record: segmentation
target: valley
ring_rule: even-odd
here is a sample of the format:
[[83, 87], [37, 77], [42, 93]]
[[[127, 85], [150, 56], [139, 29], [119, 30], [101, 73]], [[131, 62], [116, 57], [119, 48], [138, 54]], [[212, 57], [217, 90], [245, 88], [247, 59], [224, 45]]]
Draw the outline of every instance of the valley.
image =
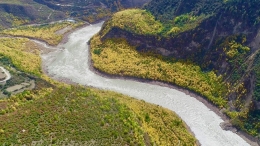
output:
[[[171, 0], [171, 2], [159, 1], [152, 1], [142, 9], [131, 9], [118, 12], [110, 19], [106, 21], [100, 32], [91, 40], [92, 58], [94, 68], [113, 76], [115, 75], [133, 77], [141, 79], [161, 81], [179, 86], [181, 88], [187, 89], [196, 93], [203, 97], [214, 105], [218, 106], [221, 112], [229, 117], [231, 122], [236, 128], [253, 136], [257, 139], [259, 138], [259, 119], [258, 82], [258, 62], [257, 54], [259, 49], [257, 44], [259, 24], [257, 15], [259, 10], [251, 4], [257, 5], [256, 1], [251, 1], [248, 3], [238, 0], [232, 0], [225, 2], [217, 0], [213, 1], [211, 5], [202, 0], [194, 2]], [[241, 7], [244, 7], [238, 11], [234, 10]], [[250, 7], [254, 10], [249, 11]], [[131, 21], [128, 19], [131, 15]], [[163, 7], [167, 8], [162, 10]]]
[[[49, 75], [58, 80], [63, 81], [69, 79], [68, 81], [85, 85], [96, 87], [107, 90], [111, 90], [135, 97], [139, 99], [165, 107], [174, 111], [184, 120], [194, 133], [196, 137], [202, 145], [248, 145], [234, 133], [230, 131], [221, 130], [220, 123], [224, 121], [212, 111], [211, 111], [202, 103], [194, 98], [179, 91], [165, 87], [145, 83], [122, 79], [112, 79], [101, 77], [97, 75], [88, 69], [89, 63], [88, 52], [85, 39], [88, 34], [89, 39], [91, 36], [99, 31], [101, 24], [96, 24], [82, 29], [73, 33], [70, 37], [69, 41], [65, 44], [64, 43], [65, 50], [58, 50], [55, 52], [42, 56]], [[211, 124], [210, 126], [206, 126], [209, 120]], [[214, 130], [217, 134], [212, 134]]]
[[[192, 134], [188, 131], [185, 123], [174, 113], [168, 109], [139, 100], [134, 99], [124, 95], [91, 87], [85, 87], [74, 84], [70, 85], [62, 82], [73, 83], [68, 79], [64, 79], [60, 82], [53, 80], [44, 74], [44, 67], [45, 63], [41, 61], [40, 53], [44, 62], [45, 55], [54, 53], [58, 51], [66, 50], [62, 43], [56, 47], [48, 45], [48, 38], [43, 35], [39, 38], [29, 39], [31, 26], [26, 29], [20, 28], [10, 32], [18, 32], [23, 29], [24, 36], [10, 37], [6, 36], [0, 39], [2, 47], [1, 52], [1, 64], [10, 71], [12, 77], [3, 88], [2, 90], [17, 89], [19, 85], [28, 85], [23, 82], [28, 82], [34, 84], [34, 86], [25, 90], [12, 92], [6, 95], [1, 95], [0, 104], [0, 144], [5, 145], [18, 144], [33, 144], [44, 145], [55, 144], [59, 145], [66, 144], [76, 145], [91, 144], [102, 145], [119, 144], [117, 145], [132, 144], [144, 145], [153, 144], [159, 144], [163, 145], [176, 143], [194, 145], [198, 143]], [[56, 27], [64, 23], [60, 22], [48, 27], [51, 36], [68, 28], [66, 24], [57, 30]], [[42, 29], [46, 30], [46, 28], [41, 26], [36, 26], [35, 32], [42, 32]], [[81, 41], [86, 45], [85, 37], [81, 37]], [[62, 37], [62, 42], [67, 42], [67, 39]], [[77, 69], [71, 71], [77, 74]], [[66, 125], [66, 130], [64, 131], [64, 126], [60, 125]], [[57, 133], [57, 131], [63, 131], [62, 133]], [[85, 34], [91, 36], [94, 34]], [[81, 52], [77, 52], [83, 55], [85, 55]], [[169, 138], [167, 135], [173, 135]], [[100, 26], [96, 28], [100, 30]], [[42, 40], [46, 42], [36, 41]], [[54, 110], [60, 112], [53, 112]]]
[[[259, 15], [258, 2], [251, 0], [247, 3], [240, 0], [231, 0], [225, 1], [215, 0], [210, 3], [206, 0], [189, 1], [185, 0], [172, 0], [166, 1], [158, 0], [126, 1], [116, 0], [106, 1], [100, 0], [94, 1], [90, 0], [73, 2], [66, 0], [61, 1], [57, 0], [13, 0], [0, 2], [0, 41], [0, 144], [5, 145], [21, 144], [44, 145], [54, 144], [59, 145], [69, 144], [74, 145], [192, 145], [220, 146], [247, 145], [255, 146], [259, 145], [260, 122], [259, 86]], [[64, 129], [65, 124], [68, 128]]]

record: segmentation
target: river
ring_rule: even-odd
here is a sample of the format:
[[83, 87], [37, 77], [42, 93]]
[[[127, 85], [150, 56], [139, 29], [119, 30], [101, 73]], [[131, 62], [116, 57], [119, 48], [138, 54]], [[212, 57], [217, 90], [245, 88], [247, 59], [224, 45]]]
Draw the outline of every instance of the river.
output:
[[58, 47], [63, 49], [56, 49], [55, 51], [42, 55], [43, 64], [48, 72], [48, 75], [55, 79], [62, 78], [69, 79], [79, 84], [91, 86], [107, 90], [111, 90], [131, 96], [138, 99], [141, 99], [147, 102], [156, 104], [169, 109], [175, 112], [184, 120], [200, 143], [204, 146], [245, 146], [249, 145], [246, 141], [236, 134], [230, 131], [223, 130], [219, 125], [223, 120], [206, 106], [195, 98], [180, 91], [166, 87], [136, 81], [120, 79], [113, 79], [102, 77], [96, 74], [89, 69], [90, 62], [89, 61], [89, 49], [86, 42], [95, 34], [100, 30], [103, 23], [98, 23], [98, 24], [87, 26], [74, 32], [70, 36], [69, 34], [68, 42]]

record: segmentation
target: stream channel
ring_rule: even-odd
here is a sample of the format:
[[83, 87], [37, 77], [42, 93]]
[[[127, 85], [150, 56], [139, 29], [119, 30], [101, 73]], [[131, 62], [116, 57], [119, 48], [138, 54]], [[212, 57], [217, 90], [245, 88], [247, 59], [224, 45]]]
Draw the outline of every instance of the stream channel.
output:
[[89, 53], [89, 48], [87, 42], [90, 38], [100, 30], [103, 22], [96, 24], [87, 26], [77, 30], [68, 36], [68, 41], [64, 44], [60, 44], [55, 50], [41, 56], [42, 58], [44, 68], [49, 76], [55, 79], [61, 78], [70, 80], [76, 83], [83, 85], [91, 86], [102, 89], [115, 91], [151, 103], [156, 104], [169, 109], [175, 112], [184, 120], [200, 143], [202, 146], [245, 146], [249, 145], [248, 143], [235, 133], [223, 130], [220, 125], [223, 121], [220, 117], [201, 102], [195, 98], [180, 91], [170, 88], [157, 85], [125, 79], [112, 79], [103, 77], [96, 74], [90, 70]]

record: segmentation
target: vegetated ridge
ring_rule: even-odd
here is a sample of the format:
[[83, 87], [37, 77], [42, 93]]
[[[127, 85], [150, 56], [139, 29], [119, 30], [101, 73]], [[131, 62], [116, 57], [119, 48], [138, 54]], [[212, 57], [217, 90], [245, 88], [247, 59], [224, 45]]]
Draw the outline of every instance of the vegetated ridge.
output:
[[241, 0], [196, 0], [192, 1], [184, 0], [172, 0], [168, 1], [158, 0], [152, 0], [143, 10], [135, 9], [125, 10], [117, 13], [108, 21], [104, 25], [101, 32], [91, 40], [91, 47], [94, 67], [110, 74], [124, 75], [157, 80], [166, 82], [186, 88], [195, 92], [201, 95], [220, 108], [224, 113], [230, 117], [231, 123], [239, 129], [248, 133], [256, 138], [260, 138], [260, 82], [259, 47], [260, 5], [258, 1], [254, 0], [245, 1]]
[[79, 0], [75, 1], [69, 0], [58, 0], [54, 1], [46, 0], [33, 0], [35, 1], [42, 4], [46, 5], [51, 8], [60, 11], [65, 12], [71, 17], [76, 17], [87, 21], [92, 23], [93, 22], [104, 19], [104, 18], [109, 17], [115, 12], [128, 8], [138, 7], [142, 7], [145, 3], [149, 2], [151, 0]]
[[138, 7], [142, 7], [146, 3], [151, 0], [128, 0], [124, 1], [120, 0], [80, 0], [76, 1], [68, 0], [58, 0], [54, 1], [46, 0], [0, 0], [0, 30], [5, 29], [11, 27], [15, 27], [28, 24], [43, 23], [47, 23], [59, 20], [63, 20], [68, 18], [79, 19], [87, 21], [91, 23], [101, 20], [112, 15], [113, 13], [126, 8]]
[[81, 21], [76, 23], [67, 21], [61, 21], [60, 23], [48, 24], [49, 25], [44, 24], [24, 26], [21, 26], [17, 28], [8, 29], [1, 31], [0, 32], [0, 36], [5, 36], [22, 37], [36, 39], [43, 41], [49, 44], [50, 45], [54, 46], [59, 44], [63, 38], [64, 35], [74, 29], [83, 25], [85, 25], [85, 23]]
[[[7, 69], [11, 73], [12, 77], [6, 84], [0, 85], [0, 145], [92, 145], [173, 145], [177, 143], [183, 145], [196, 145], [196, 140], [188, 130], [185, 124], [176, 114], [171, 111], [156, 105], [151, 104], [116, 93], [112, 92], [61, 83], [52, 80], [43, 73], [41, 66], [40, 52], [46, 50], [27, 38], [18, 38], [2, 37], [0, 40], [0, 65]], [[58, 31], [70, 26], [79, 25], [65, 22], [41, 26], [25, 26], [10, 30], [15, 35], [21, 31], [28, 36], [32, 35], [32, 30], [38, 34], [42, 34], [43, 31], [47, 31], [49, 35], [37, 35], [36, 38], [47, 42], [52, 38], [56, 36]], [[5, 91], [7, 87], [26, 81], [27, 80], [33, 80], [36, 86], [31, 90], [25, 90], [17, 94]], [[2, 93], [2, 89], [5, 93], [8, 98], [3, 98]]]
[[5, 29], [11, 27], [15, 27], [27, 24], [36, 23], [45, 23], [58, 20], [65, 19], [67, 16], [63, 13], [59, 11], [56, 11], [44, 5], [37, 3], [32, 0], [1, 0], [0, 3], [0, 30]]

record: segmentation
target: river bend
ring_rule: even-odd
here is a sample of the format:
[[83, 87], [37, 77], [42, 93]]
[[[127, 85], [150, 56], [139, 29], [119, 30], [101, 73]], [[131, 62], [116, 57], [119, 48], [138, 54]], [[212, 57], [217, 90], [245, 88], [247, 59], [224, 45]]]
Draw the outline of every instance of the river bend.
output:
[[223, 130], [219, 125], [223, 120], [215, 113], [195, 98], [180, 91], [166, 87], [144, 83], [136, 81], [120, 79], [113, 79], [102, 77], [96, 74], [89, 69], [90, 62], [89, 61], [89, 49], [86, 42], [95, 34], [100, 30], [103, 23], [98, 23], [98, 24], [87, 26], [72, 33], [68, 38], [68, 42], [59, 46], [59, 47], [65, 49], [56, 49], [55, 51], [42, 55], [43, 64], [48, 72], [48, 75], [55, 79], [62, 78], [70, 79], [74, 82], [107, 90], [110, 90], [125, 94], [144, 101], [156, 104], [169, 109], [175, 112], [185, 121], [201, 144], [205, 146], [248, 146], [249, 144], [236, 134], [230, 131]]

